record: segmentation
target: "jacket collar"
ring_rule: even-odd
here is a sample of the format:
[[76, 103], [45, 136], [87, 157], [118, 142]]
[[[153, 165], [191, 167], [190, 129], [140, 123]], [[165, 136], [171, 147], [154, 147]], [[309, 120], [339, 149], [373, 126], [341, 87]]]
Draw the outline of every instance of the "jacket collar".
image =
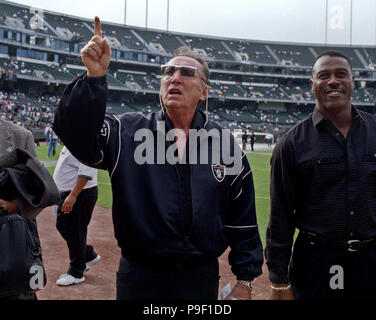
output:
[[[169, 130], [175, 129], [171, 120], [168, 116], [166, 112], [159, 111], [156, 115], [155, 119], [156, 119], [155, 123], [153, 125], [153, 131], [162, 131], [162, 128], [158, 126], [158, 122], [165, 122], [165, 128], [166, 132], [171, 131]], [[205, 115], [202, 111], [197, 108], [194, 115], [191, 125], [191, 129], [196, 129], [198, 130], [204, 128], [205, 123], [206, 119]]]

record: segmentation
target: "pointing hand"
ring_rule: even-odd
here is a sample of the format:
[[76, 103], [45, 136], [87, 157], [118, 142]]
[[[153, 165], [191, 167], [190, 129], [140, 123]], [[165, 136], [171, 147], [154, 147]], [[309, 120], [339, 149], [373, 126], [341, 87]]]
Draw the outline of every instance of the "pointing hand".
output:
[[94, 35], [81, 51], [81, 57], [83, 62], [87, 68], [87, 73], [88, 77], [100, 77], [105, 76], [110, 62], [111, 56], [111, 49], [106, 39], [102, 38], [101, 23], [99, 17], [95, 17], [94, 30]]

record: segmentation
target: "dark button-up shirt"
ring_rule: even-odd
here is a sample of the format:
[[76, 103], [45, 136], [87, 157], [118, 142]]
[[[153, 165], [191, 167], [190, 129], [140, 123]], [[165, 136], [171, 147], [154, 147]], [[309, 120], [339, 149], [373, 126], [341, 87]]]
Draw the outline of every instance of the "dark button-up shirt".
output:
[[376, 117], [367, 113], [353, 108], [353, 122], [347, 137], [343, 136], [338, 129], [315, 108], [313, 114], [290, 130], [277, 145], [273, 153], [271, 161], [271, 214], [267, 234], [266, 258], [270, 273], [270, 281], [284, 283], [288, 282], [287, 272], [290, 259], [294, 233], [296, 228], [314, 233], [333, 240], [367, 239], [376, 237]]

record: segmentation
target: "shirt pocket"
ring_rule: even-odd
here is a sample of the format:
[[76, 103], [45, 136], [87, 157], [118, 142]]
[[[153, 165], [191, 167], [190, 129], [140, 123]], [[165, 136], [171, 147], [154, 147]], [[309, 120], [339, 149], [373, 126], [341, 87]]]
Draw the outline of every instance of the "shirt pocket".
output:
[[341, 163], [339, 159], [326, 157], [324, 158], [316, 159], [312, 159], [305, 161], [298, 165], [298, 170], [300, 178], [299, 180], [305, 187], [320, 188], [326, 185], [330, 185], [333, 183], [332, 179], [336, 179], [344, 174], [344, 167]]

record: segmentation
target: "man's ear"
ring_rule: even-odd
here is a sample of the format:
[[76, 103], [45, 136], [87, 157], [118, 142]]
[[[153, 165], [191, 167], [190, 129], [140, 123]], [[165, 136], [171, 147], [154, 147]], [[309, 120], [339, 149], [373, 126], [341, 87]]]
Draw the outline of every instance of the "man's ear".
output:
[[200, 97], [200, 101], [205, 101], [207, 97], [207, 96], [209, 93], [209, 89], [208, 85], [205, 84], [205, 86], [202, 93]]

